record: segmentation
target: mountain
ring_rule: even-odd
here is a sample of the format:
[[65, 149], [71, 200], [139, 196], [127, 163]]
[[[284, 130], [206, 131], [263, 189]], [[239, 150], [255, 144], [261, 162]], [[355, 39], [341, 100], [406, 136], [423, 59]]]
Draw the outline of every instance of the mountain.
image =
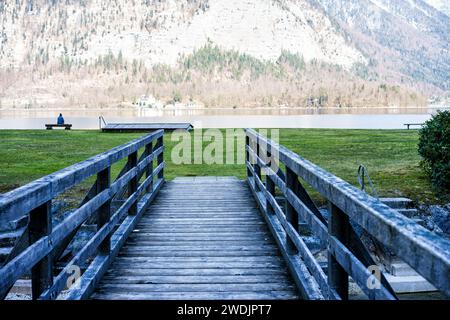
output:
[[450, 1], [446, 0], [425, 0], [426, 3], [431, 6], [440, 11], [448, 16], [450, 16]]
[[36, 0], [32, 1], [19, 1], [17, 6], [13, 1], [7, 2], [2, 12], [3, 45], [1, 66], [16, 66], [26, 62], [29, 57], [41, 53], [52, 59], [59, 59], [61, 55], [67, 54], [78, 59], [93, 61], [101, 54], [106, 54], [110, 51], [116, 55], [120, 52], [129, 59], [143, 59], [149, 66], [157, 63], [176, 64], [180, 56], [191, 52], [207, 43], [208, 39], [226, 49], [233, 49], [263, 59], [277, 59], [283, 49], [303, 55], [306, 60], [317, 59], [350, 67], [354, 62], [365, 62], [358, 50], [346, 44], [344, 37], [335, 30], [324, 13], [318, 12], [306, 1], [229, 0], [137, 1], [106, 1], [102, 0], [82, 1], [59, 1]]
[[[179, 92], [191, 99], [206, 99], [205, 105], [242, 104], [247, 105], [303, 105], [319, 100], [326, 106], [360, 105], [422, 104], [424, 96], [447, 93], [450, 87], [449, 18], [445, 13], [445, 2], [411, 0], [132, 0], [7, 0], [0, 3], [0, 106], [44, 106], [64, 100], [67, 104], [87, 104], [79, 95], [91, 90], [90, 100], [108, 105], [113, 95], [116, 103], [134, 100], [139, 94], [151, 92], [167, 99]], [[270, 97], [262, 91], [257, 94], [255, 88], [269, 81], [275, 82]], [[252, 103], [231, 96], [244, 94], [243, 85], [248, 87]], [[221, 102], [223, 96], [230, 97]]]
[[370, 65], [388, 81], [394, 81], [402, 83], [430, 85], [446, 90], [450, 90], [450, 17], [419, 0], [317, 0], [316, 3], [322, 7], [330, 18], [350, 37], [357, 48], [367, 57], [371, 60]]

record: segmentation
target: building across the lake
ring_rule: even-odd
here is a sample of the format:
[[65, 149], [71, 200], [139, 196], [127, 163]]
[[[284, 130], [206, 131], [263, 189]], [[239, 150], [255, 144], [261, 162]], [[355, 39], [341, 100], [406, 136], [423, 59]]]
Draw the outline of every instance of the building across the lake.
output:
[[159, 109], [163, 108], [163, 103], [155, 98], [153, 95], [143, 95], [137, 100], [136, 105], [140, 107], [150, 108], [154, 108]]

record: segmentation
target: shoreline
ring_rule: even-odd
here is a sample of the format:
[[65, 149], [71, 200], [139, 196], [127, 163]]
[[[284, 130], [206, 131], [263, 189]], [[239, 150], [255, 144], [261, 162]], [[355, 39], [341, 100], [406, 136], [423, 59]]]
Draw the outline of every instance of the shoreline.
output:
[[75, 107], [64, 107], [56, 108], [58, 107], [34, 108], [0, 108], [0, 114], [3, 112], [42, 112], [65, 111], [137, 111], [141, 110], [168, 111], [184, 111], [199, 110], [203, 111], [212, 110], [216, 111], [229, 110], [245, 111], [252, 110], [277, 111], [280, 110], [354, 110], [362, 109], [366, 110], [369, 109], [380, 110], [378, 109], [396, 110], [403, 109], [407, 110], [416, 109], [450, 109], [450, 105], [430, 105], [426, 106], [355, 106], [333, 107], [311, 107], [305, 106], [295, 107], [291, 106], [269, 107], [192, 107], [176, 107], [158, 108], [136, 107], [132, 106], [112, 107], [91, 107], [93, 108], [83, 106]]

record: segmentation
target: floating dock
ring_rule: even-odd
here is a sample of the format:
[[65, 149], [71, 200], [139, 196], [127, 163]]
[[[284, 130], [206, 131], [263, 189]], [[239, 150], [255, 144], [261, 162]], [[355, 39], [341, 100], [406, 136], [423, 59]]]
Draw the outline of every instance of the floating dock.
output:
[[186, 130], [188, 131], [193, 129], [193, 125], [189, 123], [109, 123], [101, 127], [102, 132], [121, 132], [154, 131], [162, 129], [166, 131], [181, 130]]

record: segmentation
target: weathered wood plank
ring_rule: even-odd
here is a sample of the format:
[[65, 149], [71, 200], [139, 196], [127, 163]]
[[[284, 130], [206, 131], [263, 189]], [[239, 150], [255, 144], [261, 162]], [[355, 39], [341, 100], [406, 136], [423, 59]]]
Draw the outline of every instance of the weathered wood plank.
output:
[[143, 244], [139, 242], [132, 242], [123, 247], [123, 251], [128, 253], [132, 252], [165, 251], [201, 251], [199, 250], [210, 251], [219, 250], [223, 252], [228, 251], [250, 251], [254, 252], [265, 251], [269, 251], [276, 252], [277, 247], [272, 244], [261, 244], [261, 243], [249, 245], [245, 245], [239, 244], [237, 245], [233, 244], [221, 245], [205, 243], [201, 243], [181, 245], [172, 243], [159, 246], [150, 246], [145, 243]]
[[193, 292], [203, 292], [207, 291], [222, 292], [234, 291], [232, 292], [247, 291], [255, 292], [262, 291], [289, 290], [294, 290], [294, 285], [280, 282], [268, 283], [202, 283], [198, 284], [194, 283], [193, 284], [179, 283], [174, 284], [168, 283], [161, 283], [155, 284], [151, 283], [145, 284], [135, 284], [131, 283], [121, 284], [110, 283], [106, 281], [99, 284], [97, 291], [101, 292], [104, 291], [111, 292], [122, 292], [125, 290], [128, 292], [153, 292], [157, 291], [162, 292], [178, 292], [182, 291]]
[[[99, 209], [97, 215], [97, 230], [100, 230], [104, 225], [108, 223], [111, 217], [111, 199], [107, 200]], [[108, 168], [104, 170], [99, 172], [97, 176], [97, 189], [96, 187], [97, 192], [101, 192], [109, 188], [111, 183], [111, 170], [109, 166]], [[100, 244], [98, 249], [100, 254], [109, 255], [110, 249], [110, 236], [106, 236]]]
[[[324, 294], [329, 294], [329, 297], [334, 299], [339, 297], [337, 292], [333, 289], [328, 287], [326, 278], [322, 271], [313, 258], [304, 244], [299, 240], [297, 232], [292, 227], [288, 225], [275, 200], [271, 194], [265, 188], [264, 197], [278, 209], [276, 211], [278, 218], [289, 237], [294, 240], [296, 246], [301, 252], [309, 269], [317, 280]], [[321, 215], [314, 214], [309, 208], [299, 200], [298, 195], [293, 192], [290, 188], [286, 188], [286, 182], [278, 181], [283, 193], [290, 204], [300, 216], [305, 216], [305, 220], [320, 238], [322, 242], [322, 247], [328, 243], [328, 231], [325, 225], [326, 221], [324, 221]], [[363, 246], [359, 239], [352, 237], [351, 247], [359, 253], [358, 258], [362, 260], [365, 264], [365, 270], [368, 266], [376, 264], [370, 259], [368, 260], [366, 252], [362, 246]], [[388, 291], [392, 290], [383, 275], [381, 273], [381, 281], [383, 285]], [[260, 180], [256, 178], [251, 178], [259, 185], [259, 189], [264, 189], [264, 186]], [[354, 232], [349, 224], [348, 226], [349, 234], [353, 236]], [[384, 298], [392, 298], [393, 294], [384, 295]], [[252, 166], [248, 163], [249, 171], [252, 171]], [[361, 264], [352, 264], [355, 268]], [[357, 270], [354, 273], [363, 272], [365, 271]], [[350, 271], [352, 276], [353, 277], [353, 271]], [[272, 169], [265, 168], [269, 171]], [[252, 154], [251, 150], [248, 151]], [[370, 296], [374, 296], [372, 293]]]
[[92, 299], [119, 300], [282, 300], [297, 300], [299, 296], [290, 290], [285, 291], [262, 291], [256, 292], [252, 291], [246, 292], [216, 292], [212, 291], [206, 292], [167, 292], [125, 293], [125, 291], [121, 293], [101, 292], [97, 292], [93, 295]]
[[167, 225], [154, 227], [150, 224], [144, 224], [140, 226], [141, 229], [136, 230], [140, 230], [148, 228], [153, 228], [148, 230], [153, 234], [169, 234], [178, 235], [187, 233], [192, 234], [196, 234], [201, 233], [215, 236], [214, 233], [224, 231], [222, 232], [227, 233], [230, 235], [245, 235], [245, 232], [252, 232], [254, 229], [255, 235], [264, 234], [268, 229], [263, 225], [244, 225], [237, 227], [231, 224], [221, 225], [203, 224], [196, 226], [181, 224], [171, 226]]
[[[264, 242], [267, 241], [272, 241], [272, 238], [267, 236], [267, 233], [264, 231], [260, 231], [256, 233], [252, 233], [251, 235], [244, 231], [231, 233], [230, 232], [226, 232], [219, 234], [213, 232], [209, 233], [193, 233], [195, 234], [173, 232], [169, 233], [152, 233], [136, 231], [129, 238], [132, 242], [134, 239], [142, 241], [210, 241], [241, 241], [239, 240], [260, 241]], [[219, 228], [217, 231], [220, 232]]]
[[176, 268], [156, 269], [142, 268], [143, 269], [133, 268], [129, 266], [121, 269], [114, 269], [114, 271], [108, 271], [105, 275], [105, 280], [107, 276], [115, 277], [116, 276], [188, 276], [204, 276], [206, 279], [210, 276], [247, 276], [245, 275], [254, 276], [285, 276], [287, 270], [279, 267], [273, 268], [259, 268], [255, 267], [249, 268], [192, 268], [191, 269], [187, 268], [180, 269]]
[[[117, 224], [127, 212], [132, 202], [132, 201], [127, 200], [116, 212], [111, 218], [109, 222], [103, 225], [102, 227], [72, 259], [56, 278], [52, 287], [41, 295], [40, 299], [55, 299], [64, 288], [67, 280], [71, 273], [71, 267], [78, 265], [93, 255], [93, 254], [102, 241], [109, 236], [110, 232], [115, 228]], [[156, 195], [157, 189], [154, 190]], [[140, 188], [145, 189], [145, 186]]]
[[242, 275], [188, 275], [179, 276], [169, 275], [164, 276], [160, 275], [142, 275], [136, 276], [111, 274], [103, 276], [103, 280], [109, 284], [237, 284], [235, 283], [244, 284], [255, 284], [276, 283], [282, 285], [283, 288], [290, 288], [292, 285], [290, 280], [284, 274], [280, 275], [250, 275], [246, 274]]
[[[52, 230], [51, 205], [51, 200], [30, 212], [29, 235], [30, 243], [34, 243], [43, 237], [51, 234]], [[51, 255], [47, 255], [31, 268], [32, 296], [33, 300], [36, 300], [44, 290], [48, 289], [53, 283], [53, 264]]]
[[248, 248], [252, 246], [257, 247], [264, 245], [270, 245], [274, 248], [274, 243], [272, 239], [255, 239], [248, 240], [244, 239], [222, 240], [189, 240], [189, 239], [172, 241], [168, 240], [159, 240], [161, 241], [144, 239], [128, 238], [127, 244], [131, 246], [148, 247], [154, 247], [161, 248], [160, 250], [166, 249], [166, 247], [175, 248], [184, 247], [188, 247], [188, 249], [197, 248], [207, 248], [209, 249], [215, 247], [226, 247], [227, 249], [240, 247], [244, 247]]
[[[288, 238], [292, 241], [292, 245], [296, 247], [309, 271], [314, 277], [321, 290], [323, 295], [328, 298], [335, 298], [335, 293], [328, 287], [326, 276], [308, 248], [299, 235], [296, 229], [292, 225], [288, 223], [287, 219], [283, 216], [283, 212], [279, 205], [276, 201], [274, 197], [265, 189], [265, 195], [266, 199], [269, 203], [273, 209], [276, 216], [280, 224], [283, 228], [286, 234], [286, 238]], [[262, 210], [266, 210], [267, 214], [270, 214], [267, 212], [267, 208], [262, 208]], [[256, 181], [256, 183], [261, 183], [261, 181]]]
[[[138, 176], [137, 174], [131, 179], [130, 180], [128, 186], [128, 195], [130, 196], [134, 194], [137, 190], [138, 186]], [[131, 167], [136, 167], [138, 163], [138, 156], [137, 151], [135, 151], [128, 156], [128, 163], [129, 163]], [[136, 215], [137, 213], [137, 202], [136, 202], [131, 205], [131, 206], [129, 210], [129, 214], [132, 215]]]
[[169, 131], [174, 130], [192, 130], [193, 126], [189, 123], [108, 123], [102, 127], [102, 131], [107, 132], [112, 132], [116, 131], [121, 132], [125, 132], [129, 131], [130, 132], [140, 131], [147, 132], [145, 131], [165, 130]]
[[349, 216], [352, 221], [356, 222], [382, 243], [390, 247], [395, 253], [435, 286], [450, 297], [450, 241], [436, 235], [372, 197], [346, 182], [282, 146], [260, 135], [255, 130], [247, 129], [246, 133], [248, 140], [257, 140], [263, 144], [270, 145], [272, 153], [276, 153], [280, 161], [292, 170], [307, 183]]
[[[134, 228], [142, 215], [148, 207], [148, 203], [152, 201], [165, 181], [159, 178], [154, 186], [154, 191], [142, 199], [142, 205], [138, 207], [138, 211], [136, 215], [128, 215], [112, 236], [111, 241], [112, 248], [109, 256], [105, 257], [98, 255], [91, 264], [80, 279], [80, 283], [79, 287], [71, 288], [66, 298], [69, 300], [74, 300], [85, 299], [89, 297], [95, 289], [114, 258], [118, 255], [119, 251]], [[152, 177], [148, 177], [145, 181], [134, 194], [138, 193], [140, 188], [144, 191], [147, 187], [147, 185]], [[165, 163], [161, 163], [158, 167], [162, 168]], [[158, 175], [157, 170], [153, 174]]]
[[[255, 180], [259, 180], [254, 177], [248, 179], [250, 188], [255, 193], [255, 197], [261, 208], [270, 230], [278, 245], [282, 254], [286, 261], [291, 275], [293, 278], [301, 295], [304, 299], [321, 300], [324, 298], [316, 281], [309, 272], [303, 261], [296, 255], [292, 255], [290, 254], [286, 245], [286, 235], [281, 224], [280, 223], [273, 214], [268, 215], [264, 207], [266, 202], [256, 194], [256, 188], [254, 188]], [[247, 168], [252, 168], [248, 164]]]
[[371, 289], [367, 286], [368, 280], [371, 279], [372, 274], [359, 260], [355, 258], [353, 254], [338, 240], [334, 237], [330, 237], [329, 242], [330, 244], [329, 249], [331, 253], [336, 259], [345, 271], [349, 274], [351, 274], [354, 280], [363, 291], [370, 299], [389, 300], [395, 300], [396, 298], [391, 293], [388, 289], [382, 286]]
[[110, 198], [108, 189], [100, 193], [89, 202], [78, 209], [62, 223], [55, 227], [51, 234], [43, 237], [39, 239], [6, 265], [0, 269], [0, 296], [14, 284], [16, 280], [44, 257], [48, 255], [51, 251], [55, 249], [56, 245], [61, 241], [72, 231], [76, 228], [88, 218], [103, 204]]
[[[167, 184], [135, 229], [102, 280], [93, 297], [102, 298], [115, 293], [118, 296], [131, 294], [140, 296], [143, 291], [148, 299], [155, 299], [154, 291], [160, 294], [168, 290], [178, 294], [185, 290], [194, 290], [195, 294], [206, 290], [222, 296], [229, 296], [228, 292], [239, 291], [246, 293], [241, 297], [253, 297], [259, 290], [290, 291], [290, 297], [297, 297], [285, 265], [252, 197], [247, 185], [237, 180], [224, 180], [228, 186], [222, 189], [223, 185], [219, 179], [205, 187], [202, 180], [188, 179], [182, 182], [172, 182]], [[214, 201], [212, 196], [221, 194], [219, 201]], [[245, 191], [245, 196], [237, 196], [240, 190]], [[233, 190], [232, 194], [227, 194], [228, 190]]]
[[[82, 223], [98, 212], [99, 216], [97, 220], [99, 231], [91, 240], [86, 247], [82, 249], [76, 259], [84, 260], [98, 248], [101, 255], [109, 255], [109, 233], [114, 226], [110, 219], [110, 201], [117, 192], [140, 172], [144, 170], [149, 161], [153, 161], [153, 157], [162, 153], [163, 146], [157, 149], [154, 154], [148, 156], [112, 184], [110, 184], [110, 168], [111, 162], [103, 169], [98, 169], [104, 158], [117, 160], [126, 155], [128, 151], [124, 146], [114, 148], [118, 153], [110, 151], [100, 155], [101, 162], [96, 158], [90, 161], [97, 165], [93, 167], [98, 174], [96, 190], [98, 194], [69, 215], [52, 230], [48, 227], [43, 226], [42, 223], [51, 221], [50, 212], [50, 206], [47, 201], [46, 219], [41, 213], [40, 206], [30, 212], [31, 221], [29, 229], [31, 245], [15, 258], [0, 269], [0, 296], [4, 296], [11, 286], [19, 277], [32, 268], [34, 290], [33, 299], [39, 298], [42, 292], [48, 298], [54, 298], [63, 287], [64, 276], [57, 278], [57, 283], [53, 286], [52, 262], [53, 254], [61, 242], [65, 241]], [[115, 216], [120, 216], [125, 208], [135, 205], [140, 195], [148, 186], [153, 179], [153, 175], [145, 180], [126, 201]], [[162, 161], [153, 173], [158, 176], [165, 166]], [[154, 135], [149, 135], [135, 142], [139, 144], [145, 142], [148, 137]], [[74, 171], [75, 181], [84, 173]], [[142, 212], [147, 208], [146, 203], [138, 207]], [[148, 200], [155, 194], [150, 194], [143, 197]], [[44, 261], [47, 271], [43, 272]], [[137, 146], [132, 143], [131, 148]], [[53, 183], [58, 182], [57, 178]]]
[[[329, 252], [328, 261], [328, 282], [331, 288], [336, 291], [343, 300], [348, 300], [349, 292], [348, 293], [349, 288], [348, 275], [344, 268], [341, 266], [332, 253]], [[345, 245], [348, 245], [350, 224], [349, 219], [342, 211], [331, 203], [329, 203], [329, 219], [328, 228], [330, 236], [336, 237], [339, 241]]]
[[185, 263], [192, 262], [279, 262], [283, 262], [283, 258], [278, 255], [274, 255], [266, 257], [262, 256], [235, 257], [170, 257], [172, 256], [166, 257], [144, 258], [145, 257], [124, 257], [120, 252], [118, 256], [115, 260], [115, 263], [129, 263], [129, 264], [141, 262], [187, 262]]
[[[257, 267], [262, 268], [279, 268], [284, 269], [285, 267], [283, 263], [279, 261], [273, 261], [273, 260], [253, 262], [243, 261], [242, 262], [236, 261], [229, 261], [223, 258], [240, 258], [238, 257], [248, 258], [244, 256], [236, 256], [232, 257], [226, 256], [216, 256], [222, 258], [222, 261], [191, 262], [179, 261], [162, 263], [157, 261], [157, 258], [163, 258], [159, 257], [146, 257], [151, 261], [145, 260], [135, 260], [134, 268], [149, 269], [209, 269], [216, 268], [220, 269], [235, 268], [253, 268]], [[123, 260], [115, 262], [114, 267], [119, 269], [122, 268], [129, 269], [131, 265], [128, 261], [124, 262]], [[123, 255], [119, 255], [118, 258], [127, 258], [138, 259], [138, 258], [145, 259], [142, 257], [127, 257]], [[165, 257], [177, 258], [174, 254]], [[182, 258], [193, 257], [188, 255]], [[202, 256], [210, 258], [213, 256]], [[156, 263], [152, 261], [156, 259]], [[255, 255], [250, 257], [256, 257]]]
[[0, 199], [0, 223], [7, 221], [18, 219], [35, 208], [50, 200], [77, 184], [109, 166], [139, 149], [155, 139], [163, 136], [163, 130], [151, 133], [128, 143], [114, 148], [108, 151], [39, 179], [33, 182], [4, 194]]
[[230, 256], [234, 257], [245, 256], [266, 256], [271, 254], [272, 250], [244, 251], [229, 251], [217, 252], [217, 250], [212, 251], [200, 250], [184, 251], [178, 250], [180, 251], [155, 251], [129, 252], [123, 253], [129, 256], [135, 256], [156, 257], [169, 256], [180, 257], [201, 256], [205, 257], [210, 256], [221, 257]]

